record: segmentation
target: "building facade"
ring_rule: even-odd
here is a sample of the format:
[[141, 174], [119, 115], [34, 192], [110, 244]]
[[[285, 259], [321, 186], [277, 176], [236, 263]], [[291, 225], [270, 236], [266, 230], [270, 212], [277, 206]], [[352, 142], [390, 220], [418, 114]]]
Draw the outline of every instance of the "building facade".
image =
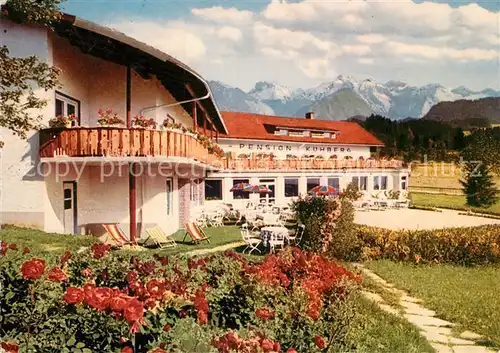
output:
[[[286, 118], [244, 113], [221, 112], [229, 133], [220, 136], [219, 143], [227, 154], [226, 167], [209, 173], [205, 182], [205, 199], [208, 205], [220, 203], [244, 203], [250, 201], [259, 202], [263, 200], [284, 204], [306, 194], [316, 185], [329, 185], [341, 192], [351, 183], [355, 183], [366, 196], [375, 198], [387, 196], [390, 191], [405, 192], [408, 186], [409, 170], [399, 161], [377, 159], [377, 148], [383, 146], [382, 142], [354, 122], [341, 122], [315, 119], [314, 113], [307, 113], [304, 118]], [[252, 194], [230, 190], [233, 185], [244, 182], [254, 185], [266, 185], [272, 193]]]
[[[0, 222], [40, 228], [48, 232], [79, 234], [94, 229], [101, 232], [103, 227], [92, 227], [104, 223], [118, 223], [131, 238], [139, 237], [148, 225], [158, 225], [171, 232], [177, 230], [189, 218], [190, 202], [203, 198], [204, 187], [201, 181], [215, 158], [197, 134], [213, 137], [226, 131], [206, 81], [190, 68], [168, 55], [115, 31], [66, 14], [53, 31], [42, 27], [20, 24], [1, 18], [0, 27], [2, 33], [0, 45], [6, 45], [12, 57], [37, 56], [40, 60], [58, 68], [60, 86], [54, 90], [37, 90], [37, 96], [46, 100], [47, 105], [39, 112], [43, 117], [40, 131], [31, 131], [25, 141], [5, 129], [1, 129], [1, 140], [6, 144], [0, 151]], [[154, 119], [159, 126], [154, 129], [143, 129], [132, 126], [135, 115], [143, 115]], [[48, 128], [50, 118], [74, 115], [76, 120], [71, 127]], [[116, 114], [123, 120], [123, 124], [99, 124], [99, 109], [104, 116]], [[171, 125], [168, 129], [161, 126], [167, 120]]]

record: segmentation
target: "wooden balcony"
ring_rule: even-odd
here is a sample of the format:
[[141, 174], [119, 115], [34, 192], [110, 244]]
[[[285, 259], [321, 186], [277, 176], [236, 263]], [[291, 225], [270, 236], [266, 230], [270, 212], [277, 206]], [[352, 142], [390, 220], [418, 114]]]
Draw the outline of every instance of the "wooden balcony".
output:
[[113, 127], [98, 127], [92, 128], [80, 127], [72, 128], [58, 128], [44, 129], [40, 131], [40, 158], [72, 157], [182, 157], [195, 160], [204, 163], [211, 164], [218, 160], [216, 156], [210, 153], [195, 137], [181, 132], [140, 129], [132, 129]]
[[320, 159], [265, 159], [253, 158], [239, 159], [223, 158], [215, 163], [215, 167], [222, 169], [239, 170], [237, 171], [248, 170], [323, 170], [366, 169], [371, 168], [394, 169], [404, 168], [403, 161], [397, 160], [378, 160], [374, 159], [360, 160], [332, 159], [328, 160]]

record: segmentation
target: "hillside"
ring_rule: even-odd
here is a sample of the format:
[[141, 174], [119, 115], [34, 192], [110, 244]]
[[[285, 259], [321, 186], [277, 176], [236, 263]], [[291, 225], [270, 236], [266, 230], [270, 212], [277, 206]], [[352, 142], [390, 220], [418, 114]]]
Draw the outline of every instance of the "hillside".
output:
[[500, 98], [496, 97], [491, 97], [489, 98], [483, 98], [475, 100], [460, 100], [449, 102], [441, 102], [433, 106], [423, 118], [426, 120], [433, 120], [445, 122], [454, 125], [462, 125], [466, 123], [470, 125], [483, 126], [486, 118], [490, 124], [500, 124]]

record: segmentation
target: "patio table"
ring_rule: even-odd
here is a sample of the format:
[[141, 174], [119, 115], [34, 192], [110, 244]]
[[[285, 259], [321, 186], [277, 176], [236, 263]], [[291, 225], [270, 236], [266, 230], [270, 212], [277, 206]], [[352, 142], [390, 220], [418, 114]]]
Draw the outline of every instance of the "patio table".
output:
[[289, 235], [288, 230], [286, 227], [274, 226], [267, 226], [262, 228], [261, 229], [261, 237], [265, 246], [269, 248], [269, 241], [272, 235], [277, 236], [275, 237], [279, 240], [283, 239], [283, 241], [287, 241]]

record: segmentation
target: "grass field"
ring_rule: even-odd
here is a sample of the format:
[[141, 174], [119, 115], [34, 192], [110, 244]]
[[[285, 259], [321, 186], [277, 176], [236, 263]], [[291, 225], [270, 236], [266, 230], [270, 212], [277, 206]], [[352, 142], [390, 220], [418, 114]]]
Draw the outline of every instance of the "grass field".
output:
[[423, 206], [439, 208], [448, 208], [462, 210], [472, 210], [480, 213], [485, 211], [488, 213], [500, 214], [500, 202], [498, 202], [494, 205], [488, 208], [472, 208], [466, 205], [465, 196], [457, 195], [451, 195], [431, 194], [411, 192], [411, 199], [413, 204], [417, 206]]
[[[83, 247], [88, 247], [97, 241], [93, 236], [77, 235], [53, 234], [33, 229], [11, 227], [7, 227], [0, 231], [0, 241], [17, 244], [18, 248], [28, 247], [33, 252], [48, 252], [61, 253], [67, 250], [75, 251]], [[191, 243], [190, 237], [183, 242], [185, 232], [180, 230], [173, 235], [177, 243], [176, 248], [162, 249], [152, 249], [145, 252], [147, 254], [159, 253], [166, 254], [184, 253], [189, 251], [214, 247], [240, 241], [241, 239], [239, 228], [234, 226], [228, 226], [219, 228], [209, 228], [203, 229], [210, 239], [210, 243], [204, 242], [196, 245]]]
[[[449, 188], [460, 189], [461, 187], [459, 181], [461, 177], [459, 166], [451, 163], [430, 162], [426, 164], [420, 164], [412, 166], [412, 170], [409, 182], [410, 188], [415, 187], [423, 188], [427, 187], [432, 188]], [[500, 189], [500, 176], [496, 176], [495, 181]]]
[[398, 263], [386, 260], [381, 260], [364, 264], [385, 279], [392, 283], [397, 287], [409, 291], [411, 295], [423, 299], [425, 306], [436, 311], [438, 317], [459, 324], [458, 329], [463, 330], [468, 329], [484, 335], [488, 338], [485, 343], [500, 348], [500, 266], [478, 267], [470, 268], [447, 265], [417, 265], [406, 263]]

